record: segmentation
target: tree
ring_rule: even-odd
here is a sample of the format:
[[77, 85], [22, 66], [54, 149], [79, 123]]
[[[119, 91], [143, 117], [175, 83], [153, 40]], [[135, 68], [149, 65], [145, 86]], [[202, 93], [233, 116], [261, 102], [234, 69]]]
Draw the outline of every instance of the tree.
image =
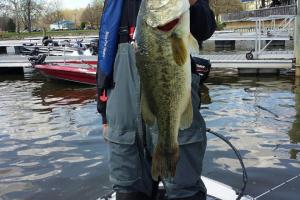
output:
[[5, 9], [10, 10], [11, 12], [11, 14], [14, 19], [14, 21], [16, 25], [16, 32], [20, 33], [20, 12], [21, 4], [20, 6], [21, 0], [3, 0], [3, 2], [1, 2], [5, 5]]
[[5, 7], [5, 6], [4, 2], [0, 2], [0, 14], [3, 14]]
[[16, 26], [16, 25], [13, 20], [14, 19], [9, 18], [6, 23], [6, 30], [9, 32], [15, 32]]
[[240, 0], [210, 0], [210, 5], [214, 12], [217, 20], [218, 22], [220, 14], [226, 13], [237, 12], [243, 10], [242, 3], [241, 5]]
[[64, 19], [62, 8], [62, 4], [60, 0], [55, 0], [45, 6], [44, 13], [41, 21], [41, 25], [45, 30], [50, 24], [54, 23], [58, 23]]
[[85, 22], [89, 22], [89, 24], [93, 27], [98, 26], [99, 24], [100, 17], [103, 9], [103, 1], [98, 0], [94, 0], [91, 4], [88, 4], [88, 5], [83, 12], [81, 16], [81, 21]]
[[6, 29], [6, 17], [4, 16], [2, 17], [0, 17], [0, 32], [3, 31], [7, 30]]
[[32, 26], [33, 23], [39, 20], [42, 14], [41, 14], [43, 10], [42, 3], [44, 2], [40, 0], [21, 0], [21, 21], [23, 22], [23, 26], [29, 31], [27, 32], [31, 32]]
[[81, 22], [80, 27], [80, 29], [84, 29], [86, 27], [87, 23], [88, 22]]
[[22, 24], [24, 28], [25, 26], [30, 33], [33, 21], [38, 19], [42, 12], [41, 11], [43, 10], [42, 5], [44, 0], [2, 0], [2, 4], [6, 7], [4, 8], [9, 11], [8, 13], [14, 20], [15, 25], [16, 23], [16, 32], [20, 32], [21, 26]]
[[79, 8], [77, 9], [66, 9], [62, 10], [63, 18], [67, 20], [74, 21], [76, 27], [80, 27], [81, 20], [80, 19], [82, 14], [85, 9], [83, 8]]
[[[30, 34], [31, 32], [32, 20], [31, 16], [32, 10], [32, 2], [33, 4], [32, 0], [26, 0], [24, 1], [25, 5], [25, 16], [26, 16], [25, 20], [26, 18], [25, 22], [27, 25], [28, 31]], [[26, 22], [27, 20], [27, 23]]]

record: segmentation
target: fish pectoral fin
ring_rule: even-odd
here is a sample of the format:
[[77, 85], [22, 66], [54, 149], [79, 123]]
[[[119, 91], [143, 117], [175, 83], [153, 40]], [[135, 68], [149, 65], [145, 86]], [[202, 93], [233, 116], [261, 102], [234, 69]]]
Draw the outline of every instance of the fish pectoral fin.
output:
[[146, 124], [151, 125], [151, 126], [154, 125], [156, 118], [150, 109], [147, 98], [145, 96], [143, 92], [142, 91], [141, 100], [141, 109], [143, 120], [144, 120]]
[[200, 52], [199, 51], [199, 46], [198, 41], [194, 38], [192, 34], [191, 35], [190, 33], [188, 42], [189, 46], [190, 54], [197, 54], [197, 56]]
[[178, 37], [176, 34], [172, 34], [174, 35], [171, 35], [171, 40], [173, 55], [174, 61], [180, 66], [184, 65], [185, 64], [187, 60], [189, 55], [188, 56], [188, 51], [183, 39]]
[[190, 98], [189, 102], [185, 110], [181, 116], [180, 129], [184, 130], [185, 129], [189, 128], [191, 126], [193, 119], [193, 112], [192, 99]]

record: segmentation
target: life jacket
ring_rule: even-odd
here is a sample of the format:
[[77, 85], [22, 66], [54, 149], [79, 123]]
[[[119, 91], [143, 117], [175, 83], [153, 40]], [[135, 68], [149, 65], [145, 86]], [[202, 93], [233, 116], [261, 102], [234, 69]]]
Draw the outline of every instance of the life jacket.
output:
[[119, 31], [122, 14], [122, 11], [124, 0], [106, 0], [105, 3], [101, 19], [99, 35], [98, 56], [98, 68], [99, 66], [102, 74], [106, 76], [111, 76], [113, 71], [113, 67], [118, 45]]
[[141, 0], [106, 0], [104, 7], [100, 25], [99, 37], [98, 54], [98, 64], [99, 72], [101, 71], [102, 76], [106, 76], [111, 77], [113, 73], [113, 67], [115, 58], [117, 53], [118, 43], [130, 42], [133, 37], [134, 29], [135, 31], [136, 20], [140, 6]]
[[106, 104], [107, 98], [107, 94], [106, 90], [114, 87], [113, 73], [114, 63], [118, 48], [118, 43], [129, 43], [132, 39], [136, 24], [136, 21], [141, 1], [142, 0], [106, 0], [105, 3], [102, 16], [100, 25], [98, 55], [98, 62], [96, 78], [97, 84], [97, 106], [98, 112], [102, 114], [104, 119], [105, 117]]

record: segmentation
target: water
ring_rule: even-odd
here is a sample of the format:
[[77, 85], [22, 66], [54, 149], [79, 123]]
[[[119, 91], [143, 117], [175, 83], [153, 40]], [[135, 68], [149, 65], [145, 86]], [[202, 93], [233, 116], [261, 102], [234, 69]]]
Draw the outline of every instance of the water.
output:
[[[267, 190], [300, 173], [300, 118], [299, 111], [300, 95], [299, 91], [295, 93], [294, 86], [294, 80], [287, 77], [248, 77], [228, 76], [222, 77], [218, 76], [212, 76], [206, 85], [209, 89], [209, 97], [204, 95], [206, 105], [203, 105], [202, 112], [207, 122], [208, 126], [230, 138], [230, 141], [240, 150], [248, 171], [249, 181], [247, 192], [253, 196], [257, 196]], [[205, 172], [209, 176], [233, 186], [237, 187], [241, 187], [241, 180], [239, 184], [235, 178], [240, 171], [240, 167], [233, 154], [225, 144], [212, 137], [209, 142], [206, 160], [206, 165], [213, 166], [209, 168], [207, 166]], [[299, 179], [262, 198], [264, 199], [299, 199], [300, 180]]]
[[[7, 200], [38, 200], [95, 199], [111, 190], [108, 178], [107, 145], [104, 141], [101, 134], [101, 117], [96, 113], [95, 88], [85, 87], [70, 84], [49, 82], [33, 71], [22, 76], [0, 76], [0, 200]], [[207, 122], [208, 127], [226, 136], [241, 152], [248, 171], [249, 179], [247, 193], [255, 196], [278, 184], [300, 173], [300, 92], [294, 91], [294, 80], [288, 77], [240, 77], [236, 75], [226, 75], [222, 74], [213, 74], [202, 89], [202, 99], [203, 103], [201, 111]], [[230, 148], [212, 135], [208, 135], [209, 139], [204, 168], [204, 175], [226, 183], [237, 188], [241, 187], [241, 169]], [[295, 200], [299, 198], [300, 180], [298, 179], [261, 199], [283, 200], [281, 199]]]

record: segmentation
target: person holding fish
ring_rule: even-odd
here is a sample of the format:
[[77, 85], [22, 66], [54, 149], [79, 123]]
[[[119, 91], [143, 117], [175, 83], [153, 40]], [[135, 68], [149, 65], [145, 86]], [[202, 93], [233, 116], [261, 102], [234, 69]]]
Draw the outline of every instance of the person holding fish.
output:
[[198, 92], [201, 77], [197, 72], [197, 64], [190, 55], [198, 54], [199, 48], [198, 44], [207, 39], [212, 35], [216, 27], [214, 16], [206, 0], [106, 0], [102, 16], [99, 37], [99, 55], [97, 73], [97, 107], [102, 116], [104, 137], [109, 142], [109, 158], [110, 180], [116, 193], [116, 200], [144, 200], [157, 199], [159, 181], [163, 182], [166, 194], [164, 198], [175, 200], [206, 200], [206, 189], [201, 179], [202, 164], [206, 146], [206, 125], [199, 111], [200, 99]]

